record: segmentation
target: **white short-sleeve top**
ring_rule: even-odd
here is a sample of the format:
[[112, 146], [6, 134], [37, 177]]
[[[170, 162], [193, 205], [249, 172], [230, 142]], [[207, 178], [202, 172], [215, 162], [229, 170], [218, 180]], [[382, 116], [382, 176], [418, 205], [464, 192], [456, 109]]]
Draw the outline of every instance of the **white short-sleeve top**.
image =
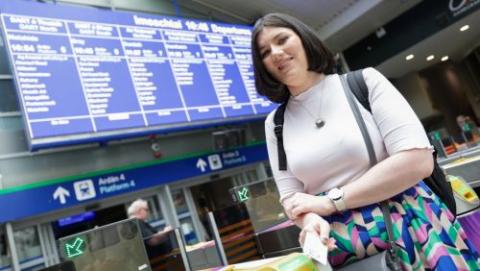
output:
[[[287, 158], [287, 171], [278, 171], [278, 163], [277, 142], [274, 132], [273, 116], [275, 112], [270, 113], [265, 122], [266, 135], [269, 158], [275, 180], [279, 189], [281, 200], [296, 192], [303, 192], [311, 194], [318, 194], [354, 181], [369, 169], [369, 162], [368, 153], [361, 133], [343, 90], [339, 75], [329, 75], [306, 91], [296, 96], [290, 97], [285, 113], [283, 133], [284, 139], [284, 147]], [[382, 161], [389, 156], [401, 151], [418, 148], [432, 148], [421, 123], [412, 109], [400, 93], [383, 75], [373, 68], [367, 68], [362, 71], [369, 90], [369, 97], [372, 113], [368, 112], [357, 100], [360, 110], [370, 135], [378, 161]], [[318, 129], [315, 124], [317, 118], [325, 121], [324, 127]]]

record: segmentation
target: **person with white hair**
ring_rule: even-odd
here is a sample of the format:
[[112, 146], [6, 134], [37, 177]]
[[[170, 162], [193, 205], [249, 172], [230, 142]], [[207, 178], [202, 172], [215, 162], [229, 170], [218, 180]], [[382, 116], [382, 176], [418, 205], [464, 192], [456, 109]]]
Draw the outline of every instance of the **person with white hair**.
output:
[[149, 211], [148, 202], [142, 199], [137, 199], [129, 206], [127, 211], [129, 218], [136, 218], [139, 222], [139, 226], [143, 237], [146, 241], [148, 245], [154, 246], [166, 240], [167, 238], [167, 233], [174, 229], [168, 225], [162, 230], [158, 231], [149, 224], [146, 221], [149, 215]]

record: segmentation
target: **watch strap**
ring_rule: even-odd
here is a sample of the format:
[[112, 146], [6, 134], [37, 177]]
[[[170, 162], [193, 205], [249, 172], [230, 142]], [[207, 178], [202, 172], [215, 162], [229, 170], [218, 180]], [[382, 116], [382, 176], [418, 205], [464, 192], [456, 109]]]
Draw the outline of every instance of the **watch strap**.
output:
[[332, 200], [334, 204], [336, 209], [340, 212], [345, 210], [346, 208], [346, 206], [344, 198], [342, 196], [342, 198], [334, 200]]
[[[337, 211], [344, 211], [346, 208], [346, 204], [344, 198], [344, 193], [342, 189], [338, 188], [334, 188], [327, 194], [330, 194], [328, 197], [331, 200], [335, 207]], [[329, 193], [335, 193], [338, 191], [333, 192], [334, 190], [338, 190], [341, 194], [341, 197], [335, 197], [333, 196]]]

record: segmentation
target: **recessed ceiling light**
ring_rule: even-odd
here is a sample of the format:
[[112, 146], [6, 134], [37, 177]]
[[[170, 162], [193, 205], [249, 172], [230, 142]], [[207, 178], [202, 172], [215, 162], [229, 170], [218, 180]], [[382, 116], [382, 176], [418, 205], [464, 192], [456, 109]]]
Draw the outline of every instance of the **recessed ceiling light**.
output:
[[430, 55], [425, 59], [428, 61], [430, 61], [434, 59], [435, 58], [434, 55]]
[[442, 63], [444, 61], [447, 61], [449, 58], [449, 56], [443, 56], [441, 59]]
[[408, 61], [414, 58], [414, 55], [412, 54], [408, 54], [410, 55], [406, 56], [406, 60]]
[[465, 25], [461, 27], [460, 30], [461, 32], [465, 31], [469, 29], [469, 25]]

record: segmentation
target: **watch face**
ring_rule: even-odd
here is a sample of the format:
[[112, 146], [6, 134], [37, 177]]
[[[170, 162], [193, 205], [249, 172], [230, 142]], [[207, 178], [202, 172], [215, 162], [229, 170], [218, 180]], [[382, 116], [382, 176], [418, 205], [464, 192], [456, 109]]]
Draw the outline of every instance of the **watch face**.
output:
[[333, 200], [338, 200], [342, 198], [343, 196], [343, 191], [337, 188], [333, 188], [335, 189], [330, 190], [328, 194], [329, 198], [331, 198]]

